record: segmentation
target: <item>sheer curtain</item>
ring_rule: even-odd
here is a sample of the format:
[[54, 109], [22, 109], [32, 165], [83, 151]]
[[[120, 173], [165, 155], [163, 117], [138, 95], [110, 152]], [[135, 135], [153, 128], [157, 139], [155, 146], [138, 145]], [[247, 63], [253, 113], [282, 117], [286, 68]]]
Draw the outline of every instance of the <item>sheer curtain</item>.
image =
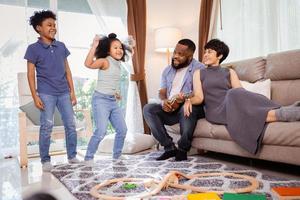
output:
[[[1, 1], [0, 6], [0, 14], [1, 12], [0, 24], [7, 24], [6, 29], [1, 29], [0, 46], [0, 159], [13, 156], [18, 156], [19, 152], [19, 139], [18, 120], [19, 104], [17, 84], [17, 73], [19, 72], [26, 71], [26, 63], [23, 58], [28, 44], [28, 41], [32, 36], [31, 32], [27, 30], [29, 26], [27, 19], [32, 13], [30, 8], [26, 6], [27, 4], [25, 0], [19, 0], [17, 1]], [[7, 19], [11, 19], [10, 23], [7, 23]]]
[[127, 20], [126, 22], [127, 16], [127, 5], [125, 0], [89, 0], [87, 1], [92, 11], [92, 12], [96, 17], [99, 25], [102, 30], [101, 29], [101, 34], [105, 34], [106, 35], [112, 32], [116, 33], [120, 39], [125, 38], [127, 35]]
[[[129, 81], [128, 89], [127, 102], [126, 114], [125, 118], [128, 130], [128, 134], [126, 135], [132, 138], [136, 134], [143, 134], [144, 132], [143, 119], [141, 106], [140, 97], [136, 82], [134, 81]], [[134, 71], [132, 63], [126, 65], [128, 73], [130, 74], [134, 74]]]
[[[94, 0], [87, 0], [93, 13], [96, 16], [99, 23], [103, 30], [102, 30], [105, 35], [111, 32], [115, 32], [119, 36], [121, 40], [125, 40], [128, 33], [127, 30], [127, 7], [126, 0], [106, 0], [102, 1]], [[128, 128], [128, 133], [127, 135], [129, 139], [133, 139], [135, 134], [140, 134], [144, 133], [141, 105], [138, 89], [135, 81], [129, 81], [127, 100], [126, 111], [126, 115], [125, 117]], [[125, 67], [129, 74], [134, 74], [134, 72], [131, 60], [123, 64], [124, 68]], [[110, 22], [114, 17], [115, 21], [119, 22], [119, 26], [122, 26], [121, 30], [115, 29]]]
[[223, 40], [229, 45], [231, 51], [227, 61], [231, 61], [258, 56], [264, 56], [269, 53], [300, 48], [300, 12], [298, 12], [300, 8], [300, 1], [296, 0], [221, 0], [222, 6], [222, 18], [223, 30], [220, 29], [220, 16], [216, 17], [217, 24], [214, 36]]

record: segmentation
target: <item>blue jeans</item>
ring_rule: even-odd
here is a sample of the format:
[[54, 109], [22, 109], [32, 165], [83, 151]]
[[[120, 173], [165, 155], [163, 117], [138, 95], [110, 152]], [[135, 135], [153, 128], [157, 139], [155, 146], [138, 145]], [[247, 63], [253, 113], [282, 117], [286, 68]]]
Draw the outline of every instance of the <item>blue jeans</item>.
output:
[[106, 134], [109, 120], [116, 131], [114, 144], [113, 149], [113, 158], [115, 159], [119, 158], [122, 152], [123, 147], [125, 138], [127, 132], [127, 128], [123, 114], [122, 109], [118, 105], [114, 95], [109, 95], [101, 93], [95, 91], [92, 98], [92, 104], [93, 116], [95, 124], [95, 130], [89, 142], [87, 150], [85, 157], [85, 160], [90, 160], [94, 158], [94, 155], [98, 148], [99, 144], [102, 140]]
[[70, 97], [70, 94], [65, 94], [57, 96], [44, 94], [38, 94], [44, 105], [44, 110], [41, 111], [40, 119], [41, 127], [40, 125], [39, 142], [39, 146], [41, 161], [43, 163], [50, 162], [49, 150], [51, 134], [54, 123], [54, 115], [55, 107], [57, 107], [61, 115], [64, 126], [66, 138], [66, 144], [68, 160], [76, 157], [77, 137], [75, 122], [74, 117], [74, 113]]
[[180, 134], [181, 136], [178, 142], [178, 148], [183, 151], [188, 151], [190, 150], [193, 137], [194, 130], [197, 124], [197, 120], [205, 117], [204, 111], [202, 105], [192, 107], [192, 112], [189, 117], [184, 117], [184, 110], [182, 106], [176, 111], [170, 113], [163, 111], [161, 104], [146, 104], [143, 109], [143, 114], [146, 122], [151, 130], [152, 134], [159, 143], [164, 147], [165, 151], [167, 151], [175, 149], [175, 145], [172, 138], [168, 134], [164, 125], [173, 125], [179, 122], [180, 126]]

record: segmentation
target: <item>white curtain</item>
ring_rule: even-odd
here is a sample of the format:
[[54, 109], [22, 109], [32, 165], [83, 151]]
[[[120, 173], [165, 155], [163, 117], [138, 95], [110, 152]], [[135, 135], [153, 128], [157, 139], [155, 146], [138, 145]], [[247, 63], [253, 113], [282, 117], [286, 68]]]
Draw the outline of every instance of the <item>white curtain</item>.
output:
[[[143, 122], [141, 105], [139, 92], [138, 91], [137, 85], [135, 81], [129, 81], [128, 90], [126, 116], [125, 118], [128, 129], [128, 136], [132, 136], [136, 134], [143, 134], [144, 132]], [[129, 74], [134, 74], [134, 71], [132, 63], [126, 65], [128, 70]]]
[[101, 33], [99, 34], [103, 34], [106, 35], [113, 32], [117, 34], [118, 38], [123, 39], [127, 37], [127, 7], [126, 0], [88, 0], [88, 3], [92, 11], [92, 12], [96, 17], [99, 25], [101, 29]]
[[220, 28], [220, 16], [216, 17], [217, 24], [214, 36], [226, 42], [229, 46], [231, 51], [228, 58], [227, 62], [237, 60], [259, 56], [264, 56], [269, 53], [300, 48], [300, 0], [220, 0], [222, 7], [222, 31]]
[[11, 19], [10, 24], [14, 24], [14, 26], [8, 25], [5, 29], [1, 29], [0, 46], [0, 159], [13, 156], [18, 156], [19, 152], [19, 144], [18, 115], [18, 108], [19, 104], [17, 84], [17, 73], [21, 71], [26, 71], [26, 61], [23, 59], [24, 53], [27, 47], [27, 34], [26, 29], [28, 22], [28, 17], [26, 14], [27, 8], [23, 6], [19, 6], [24, 1], [18, 1], [16, 6], [0, 3], [0, 14], [1, 12], [0, 24], [7, 24], [7, 19]]
[[[114, 32], [119, 36], [121, 40], [125, 41], [128, 33], [127, 30], [127, 7], [126, 0], [101, 0], [103, 1], [95, 0], [88, 0], [89, 5], [93, 13], [97, 18], [99, 24], [102, 28], [103, 33], [106, 34]], [[127, 134], [128, 138], [133, 139], [135, 134], [143, 134], [144, 132], [142, 116], [141, 104], [138, 89], [135, 81], [129, 81], [128, 90], [126, 112], [125, 118], [128, 129], [128, 133]], [[133, 66], [130, 58], [129, 62], [124, 63], [123, 67], [124, 66], [129, 74], [134, 74]], [[112, 18], [115, 18], [114, 22], [119, 24], [111, 24]], [[119, 26], [117, 30], [113, 28]]]

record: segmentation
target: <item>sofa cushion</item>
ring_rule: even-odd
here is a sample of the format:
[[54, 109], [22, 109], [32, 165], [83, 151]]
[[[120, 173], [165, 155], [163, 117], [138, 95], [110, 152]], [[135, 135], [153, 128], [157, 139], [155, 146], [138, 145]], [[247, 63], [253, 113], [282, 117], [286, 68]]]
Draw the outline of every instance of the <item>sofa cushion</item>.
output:
[[[33, 101], [30, 102], [20, 107], [21, 110], [26, 113], [26, 115], [34, 125], [40, 125], [40, 111], [39, 109], [35, 107], [35, 105]], [[54, 126], [62, 126], [63, 124], [59, 111], [55, 107], [54, 118]]]
[[223, 125], [212, 124], [212, 127], [211, 132], [213, 136], [213, 138], [217, 139], [226, 140], [232, 140], [231, 137], [228, 132], [225, 126]]
[[198, 137], [196, 136], [201, 135], [201, 137], [203, 137], [212, 138], [213, 136], [211, 131], [212, 127], [212, 124], [210, 123], [205, 119], [199, 119], [195, 128], [194, 135], [194, 137]]
[[271, 99], [276, 102], [283, 106], [292, 104], [293, 103], [300, 100], [300, 79], [296, 80], [292, 80], [272, 81], [271, 84]]
[[263, 57], [258, 57], [256, 58], [255, 58], [239, 61], [228, 63], [221, 66], [223, 66], [232, 68], [236, 71], [238, 76], [240, 80], [251, 82], [255, 82], [264, 78], [265, 68], [266, 61], [265, 60]]
[[[207, 120], [203, 119], [199, 119], [195, 128], [194, 135], [194, 137], [207, 137], [211, 138], [214, 136], [211, 133], [211, 127], [212, 125]], [[167, 132], [173, 134], [180, 134], [179, 130], [179, 123], [178, 123], [171, 126], [165, 125]]]
[[277, 122], [269, 123], [265, 132], [264, 138], [263, 140], [263, 144], [273, 145], [286, 146], [296, 146], [300, 147], [300, 123], [299, 121], [297, 122]]
[[282, 52], [270, 54], [266, 57], [266, 72], [264, 77], [267, 79], [269, 78], [273, 81], [274, 80], [287, 80], [300, 79], [300, 50], [294, 50], [290, 51]]
[[[290, 146], [295, 146], [300, 147], [300, 122], [272, 122], [274, 123], [269, 123], [265, 132], [264, 138], [262, 143], [267, 145]], [[233, 141], [229, 133], [224, 125], [219, 125], [210, 123], [204, 119], [199, 120], [195, 129], [193, 137], [196, 138], [210, 138], [218, 140], [222, 140]], [[172, 126], [166, 126], [167, 131], [171, 134], [179, 134], [179, 126], [180, 125], [176, 124]]]
[[[288, 146], [300, 146], [300, 122], [274, 122], [268, 124], [263, 140], [263, 144], [271, 145]], [[200, 138], [201, 137], [208, 138], [212, 138], [222, 140], [232, 140], [225, 126], [223, 125], [212, 124], [208, 122], [204, 119], [200, 119], [202, 123], [198, 123], [194, 135], [194, 137]], [[201, 127], [201, 124], [205, 126], [206, 127]], [[210, 133], [206, 133], [209, 129]]]
[[249, 91], [263, 95], [269, 99], [271, 98], [271, 81], [270, 79], [266, 79], [268, 80], [258, 81], [254, 83], [250, 83], [246, 81], [240, 81], [243, 88], [244, 88]]

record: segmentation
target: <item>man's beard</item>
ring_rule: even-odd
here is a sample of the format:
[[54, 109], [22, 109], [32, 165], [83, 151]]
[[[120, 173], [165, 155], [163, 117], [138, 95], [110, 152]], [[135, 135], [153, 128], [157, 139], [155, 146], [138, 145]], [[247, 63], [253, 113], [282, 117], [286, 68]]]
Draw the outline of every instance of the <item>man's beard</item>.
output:
[[180, 69], [186, 67], [190, 64], [191, 60], [187, 59], [186, 60], [185, 62], [181, 63], [176, 66], [174, 64], [174, 59], [172, 59], [171, 66], [176, 69]]

